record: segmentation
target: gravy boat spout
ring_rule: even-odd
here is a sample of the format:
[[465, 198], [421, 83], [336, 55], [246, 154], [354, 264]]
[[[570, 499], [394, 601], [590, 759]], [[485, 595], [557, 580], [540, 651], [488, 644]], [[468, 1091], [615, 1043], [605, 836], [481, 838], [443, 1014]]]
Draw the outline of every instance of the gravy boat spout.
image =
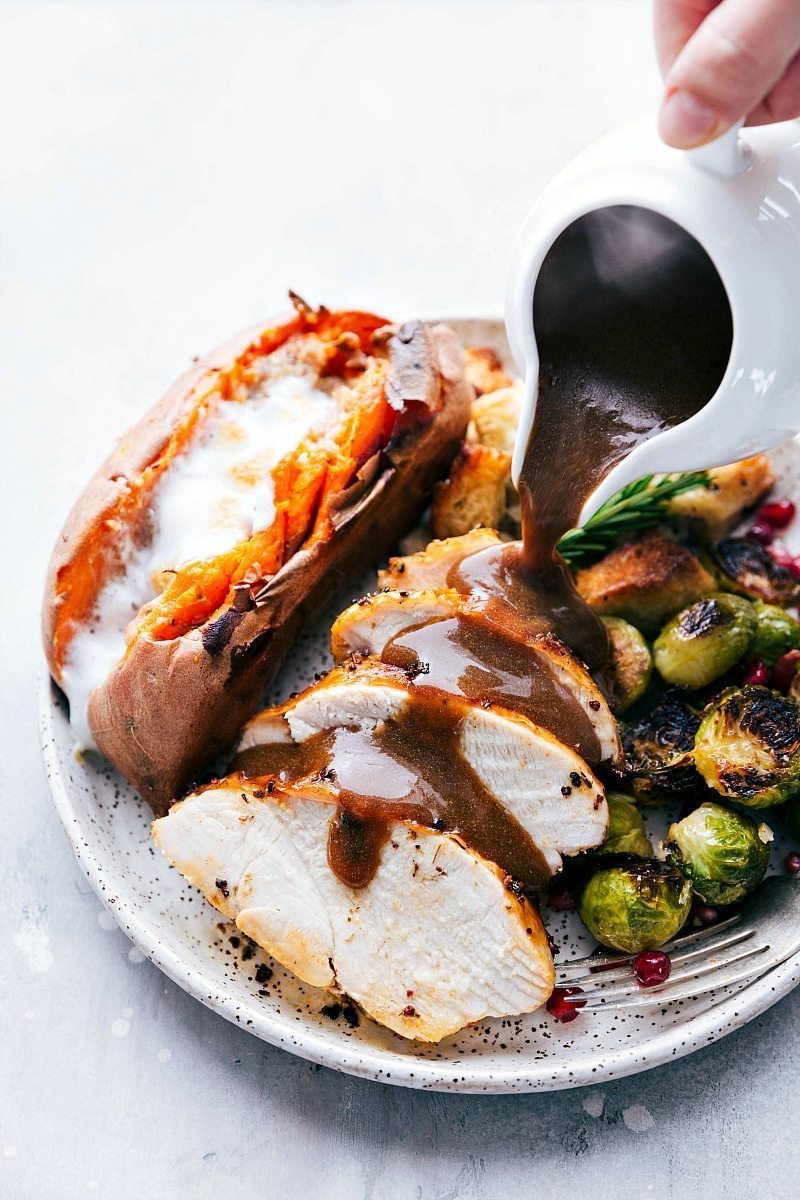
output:
[[[674, 426], [655, 431], [615, 464], [583, 506], [581, 524], [621, 487], [645, 475], [700, 469], [728, 464], [785, 442], [800, 431], [800, 123], [795, 121], [741, 131], [739, 125], [702, 150], [687, 153], [664, 146], [650, 117], [606, 136], [588, 149], [558, 175], [532, 207], [521, 232], [507, 294], [506, 327], [515, 362], [525, 378], [525, 395], [512, 466], [514, 482], [519, 480], [535, 416], [540, 366], [538, 342], [546, 322], [553, 324], [580, 306], [599, 302], [604, 282], [612, 281], [615, 295], [633, 304], [664, 303], [663, 336], [669, 338], [669, 305], [684, 303], [680, 293], [680, 255], [699, 254], [708, 262], [709, 304], [722, 300], [728, 314], [719, 322], [718, 381], [694, 415]], [[580, 262], [568, 250], [576, 230], [593, 251]], [[658, 272], [667, 268], [675, 295], [668, 299], [659, 288]], [[625, 321], [625, 305], [619, 307], [618, 320]]]

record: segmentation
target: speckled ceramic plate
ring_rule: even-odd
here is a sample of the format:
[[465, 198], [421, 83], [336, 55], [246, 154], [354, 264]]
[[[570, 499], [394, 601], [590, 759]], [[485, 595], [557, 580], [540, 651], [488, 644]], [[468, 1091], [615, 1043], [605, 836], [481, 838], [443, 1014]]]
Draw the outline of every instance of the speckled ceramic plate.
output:
[[[169, 977], [203, 1003], [262, 1039], [316, 1062], [351, 1073], [405, 1086], [468, 1092], [544, 1091], [587, 1084], [638, 1072], [682, 1056], [729, 1033], [768, 1008], [800, 982], [800, 954], [768, 976], [737, 989], [721, 990], [694, 1001], [641, 1011], [583, 1014], [571, 1024], [558, 1024], [543, 1010], [521, 1018], [488, 1021], [432, 1046], [407, 1041], [378, 1026], [351, 1007], [332, 1004], [336, 997], [305, 985], [253, 947], [171, 868], [150, 842], [150, 810], [113, 770], [92, 755], [79, 762], [73, 754], [66, 704], [57, 689], [47, 681], [41, 686], [41, 735], [45, 762], [55, 803], [73, 849], [91, 885], [129, 937]], [[315, 672], [330, 666], [327, 645], [331, 618], [352, 598], [371, 587], [373, 573], [345, 583], [313, 627], [307, 629], [271, 690], [275, 701], [308, 683]], [[574, 917], [555, 913], [547, 923], [560, 948], [559, 959], [579, 957], [593, 948]], [[800, 444], [794, 443], [773, 456], [780, 475], [779, 495], [800, 493]], [[500, 321], [454, 321], [466, 344], [492, 344], [506, 353]], [[653, 833], [662, 834], [665, 816], [658, 813]], [[776, 844], [773, 859], [778, 863], [782, 848]]]

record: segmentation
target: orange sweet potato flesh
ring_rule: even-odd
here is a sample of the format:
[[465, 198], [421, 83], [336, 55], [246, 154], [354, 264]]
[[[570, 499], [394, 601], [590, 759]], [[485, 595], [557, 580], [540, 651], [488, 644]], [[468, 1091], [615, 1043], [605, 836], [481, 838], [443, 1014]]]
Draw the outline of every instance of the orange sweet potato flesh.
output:
[[[338, 433], [336, 455], [319, 447], [301, 446], [281, 461], [274, 470], [276, 516], [271, 527], [212, 560], [190, 564], [175, 575], [160, 596], [137, 619], [134, 635], [145, 632], [157, 640], [176, 638], [204, 623], [225, 601], [235, 583], [254, 577], [274, 575], [298, 546], [325, 535], [328, 525], [326, 498], [356, 473], [364, 458], [388, 440], [392, 430], [392, 411], [386, 401], [359, 404], [356, 384], [356, 401]], [[231, 401], [240, 385], [248, 383], [248, 372], [254, 360], [269, 355], [293, 337], [313, 333], [324, 345], [323, 374], [341, 375], [354, 352], [370, 353], [373, 335], [387, 320], [371, 313], [314, 311], [301, 304], [292, 320], [263, 332], [228, 366], [215, 372], [194, 390], [189, 407], [142, 470], [95, 519], [76, 554], [60, 568], [55, 580], [57, 608], [52, 635], [52, 656], [57, 673], [62, 666], [72, 631], [89, 618], [102, 585], [122, 568], [117, 540], [108, 533], [120, 525], [135, 531], [146, 519], [154, 488], [175, 457], [187, 446], [212, 394]]]
[[[264, 704], [265, 691], [295, 639], [341, 573], [379, 561], [421, 515], [435, 482], [446, 473], [465, 431], [474, 394], [464, 378], [463, 353], [454, 332], [443, 326], [409, 322], [373, 336], [381, 318], [330, 315], [315, 324], [304, 315], [310, 336], [281, 350], [281, 359], [299, 358], [317, 374], [333, 373], [338, 405], [337, 429], [286, 456], [273, 472], [275, 519], [271, 527], [219, 559], [164, 578], [170, 582], [156, 602], [143, 608], [139, 619], [161, 624], [160, 636], [142, 633], [130, 638], [123, 659], [89, 697], [88, 720], [97, 747], [158, 813], [162, 812], [228, 750], [243, 722]], [[101, 530], [106, 543], [147, 544], [152, 501], [131, 512], [132, 521], [122, 531], [104, 526], [142, 486], [142, 477], [168, 452], [169, 441], [194, 411], [199, 393], [222, 404], [216, 385], [228, 364], [245, 362], [254, 337], [252, 330], [213, 352], [188, 372], [124, 439], [91, 480], [66, 522], [51, 556], [43, 613], [43, 638], [50, 668], [57, 681], [52, 635], [61, 615], [64, 639], [72, 632], [60, 611], [72, 598], [63, 590], [64, 568], [76, 558], [86, 563]], [[264, 577], [266, 562], [283, 563], [273, 575]], [[241, 390], [233, 384], [230, 401], [236, 402]]]
[[391, 434], [394, 414], [383, 396], [376, 404], [374, 391], [362, 388], [362, 397], [356, 393], [356, 402], [333, 437], [337, 450], [322, 453], [303, 444], [280, 461], [274, 472], [276, 514], [271, 526], [212, 560], [192, 564], [176, 573], [165, 591], [135, 624], [133, 636], [144, 633], [158, 641], [180, 636], [205, 623], [227, 599], [233, 584], [268, 578], [276, 574], [292, 552], [292, 542], [309, 548], [327, 537], [330, 527], [329, 498], [344, 491], [366, 459], [387, 443]]

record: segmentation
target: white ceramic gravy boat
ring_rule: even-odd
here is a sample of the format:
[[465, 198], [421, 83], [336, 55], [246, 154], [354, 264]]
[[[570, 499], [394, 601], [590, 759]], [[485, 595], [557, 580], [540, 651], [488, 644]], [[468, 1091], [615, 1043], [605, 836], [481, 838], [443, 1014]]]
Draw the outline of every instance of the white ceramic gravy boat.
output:
[[708, 146], [688, 153], [669, 148], [657, 137], [654, 120], [646, 119], [612, 133], [585, 150], [545, 189], [527, 216], [519, 238], [507, 295], [506, 332], [518, 368], [525, 377], [525, 396], [511, 473], [517, 483], [535, 413], [539, 363], [533, 316], [534, 296], [543, 262], [561, 233], [579, 219], [613, 206], [632, 206], [653, 222], [674, 221], [682, 238], [689, 234], [709, 256], [729, 299], [733, 330], [728, 365], [715, 393], [694, 417], [643, 442], [612, 470], [583, 507], [581, 523], [622, 486], [646, 474], [699, 469], [727, 464], [783, 443], [800, 430], [800, 123], [794, 121], [741, 131], [740, 124]]

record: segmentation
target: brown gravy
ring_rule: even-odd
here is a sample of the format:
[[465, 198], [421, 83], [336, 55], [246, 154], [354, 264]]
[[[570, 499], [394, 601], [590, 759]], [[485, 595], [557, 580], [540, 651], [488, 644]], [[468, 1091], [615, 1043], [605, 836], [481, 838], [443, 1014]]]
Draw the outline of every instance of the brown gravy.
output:
[[275, 778], [277, 790], [296, 788], [304, 794], [335, 798], [339, 807], [329, 831], [328, 862], [338, 878], [353, 888], [364, 886], [374, 875], [392, 821], [406, 821], [459, 834], [470, 847], [497, 864], [524, 887], [538, 891], [551, 874], [542, 855], [526, 831], [480, 779], [460, 749], [459, 727], [470, 708], [464, 701], [430, 686], [415, 687], [413, 697], [396, 719], [383, 722], [375, 729], [340, 728], [318, 734], [297, 745], [278, 744], [252, 747], [235, 758], [232, 769], [251, 779]]
[[575, 703], [573, 693], [559, 679], [546, 648], [539, 648], [522, 634], [517, 638], [509, 629], [480, 613], [467, 613], [408, 630], [396, 636], [383, 650], [382, 661], [406, 670], [415, 682], [480, 703], [492, 703], [524, 716], [548, 730], [564, 744], [575, 749], [590, 765], [600, 761], [600, 746], [591, 721], [583, 708]]
[[655, 213], [618, 207], [580, 218], [555, 241], [538, 276], [533, 315], [541, 362], [537, 408], [520, 481], [523, 542], [493, 546], [461, 560], [449, 572], [448, 584], [486, 601], [487, 620], [455, 618], [404, 632], [386, 648], [383, 660], [408, 672], [413, 697], [399, 718], [370, 731], [336, 729], [296, 746], [278, 745], [253, 748], [240, 755], [232, 767], [251, 777], [273, 777], [278, 785], [335, 797], [338, 807], [329, 832], [328, 861], [339, 879], [360, 888], [372, 879], [393, 819], [454, 832], [528, 888], [540, 888], [549, 875], [544, 859], [525, 831], [480, 781], [460, 750], [458, 731], [469, 701], [495, 702], [530, 717], [594, 762], [600, 750], [585, 714], [530, 647], [530, 633], [554, 633], [593, 669], [603, 665], [608, 654], [605, 628], [580, 597], [556, 546], [561, 536], [577, 522], [583, 505], [611, 468], [646, 438], [690, 418], [710, 399], [722, 378], [730, 352], [732, 328], [729, 304], [716, 271], [704, 251], [688, 234]]

